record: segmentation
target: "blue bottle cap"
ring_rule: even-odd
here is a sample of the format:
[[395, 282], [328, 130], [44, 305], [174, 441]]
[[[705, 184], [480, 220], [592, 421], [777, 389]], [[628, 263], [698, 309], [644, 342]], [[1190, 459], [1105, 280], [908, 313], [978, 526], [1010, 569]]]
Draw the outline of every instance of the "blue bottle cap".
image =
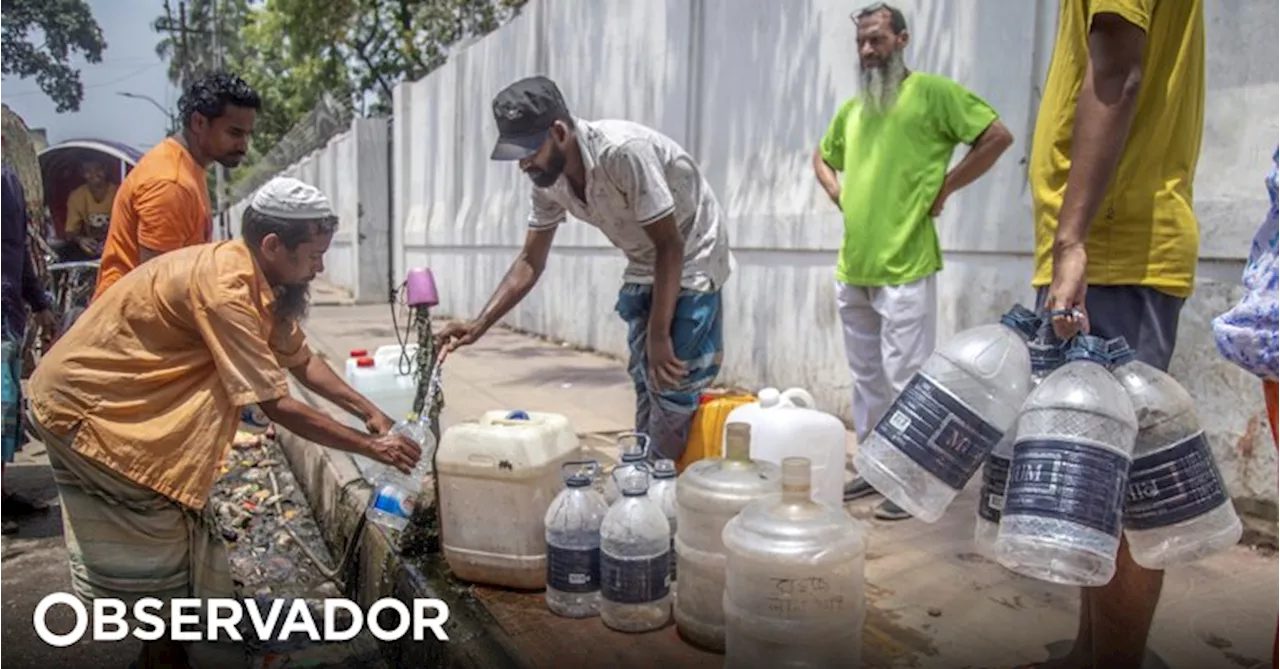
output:
[[508, 413], [505, 418], [507, 420], [530, 420], [530, 416], [526, 412], [522, 410], [513, 410]]
[[1016, 304], [1001, 316], [1000, 323], [1019, 333], [1024, 339], [1029, 341], [1035, 337], [1042, 321], [1035, 313], [1020, 304]]
[[1069, 362], [1082, 360], [1094, 362], [1109, 367], [1112, 359], [1108, 347], [1107, 341], [1100, 337], [1080, 334], [1070, 340], [1065, 355], [1066, 361]]

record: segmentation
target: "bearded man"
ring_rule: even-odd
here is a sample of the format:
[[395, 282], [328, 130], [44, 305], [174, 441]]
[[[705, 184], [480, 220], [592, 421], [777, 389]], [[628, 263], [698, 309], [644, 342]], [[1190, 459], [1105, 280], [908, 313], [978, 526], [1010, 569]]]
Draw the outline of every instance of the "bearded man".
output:
[[[309, 283], [320, 271], [337, 222], [325, 197], [313, 187], [291, 178], [275, 178], [257, 193], [243, 217], [242, 239], [185, 247], [151, 259], [119, 278], [118, 287], [97, 298], [45, 357], [29, 381], [31, 424], [46, 446], [60, 497], [74, 593], [90, 606], [95, 598], [119, 598], [130, 612], [141, 598], [159, 598], [166, 610], [152, 612], [168, 620], [168, 602], [175, 598], [236, 597], [224, 540], [206, 502], [238, 426], [238, 408], [255, 403], [277, 423], [301, 437], [328, 447], [357, 453], [409, 473], [421, 454], [420, 447], [401, 435], [387, 433], [393, 421], [343, 382], [324, 360], [312, 355], [298, 321], [306, 311]], [[244, 648], [234, 643], [198, 642], [182, 647], [169, 639], [145, 642], [138, 666], [248, 667]], [[289, 396], [288, 375], [366, 422], [371, 435], [359, 432]]]
[[490, 158], [516, 162], [533, 184], [524, 248], [481, 313], [469, 322], [451, 324], [439, 334], [441, 345], [451, 349], [474, 342], [532, 290], [545, 267], [556, 231], [569, 215], [598, 228], [628, 259], [615, 309], [628, 326], [629, 370], [637, 394], [636, 429], [652, 438], [649, 457], [679, 460], [685, 451], [690, 425], [702, 391], [712, 383], [719, 371], [723, 351], [721, 290], [731, 273], [732, 260], [721, 207], [692, 157], [676, 141], [649, 127], [623, 120], [585, 120], [571, 115], [555, 82], [540, 76], [517, 81], [496, 95], [492, 108], [500, 136]]
[[[837, 302], [853, 384], [852, 411], [857, 440], [864, 441], [912, 376], [934, 350], [936, 324], [935, 274], [942, 269], [942, 256], [933, 222], [951, 195], [986, 173], [1014, 139], [992, 108], [977, 95], [945, 77], [907, 70], [902, 56], [910, 38], [902, 11], [880, 2], [854, 13], [861, 73], [861, 92], [841, 106], [812, 158], [817, 180], [844, 216], [844, 233], [836, 269]], [[886, 498], [876, 512], [877, 519], [900, 520], [910, 515]], [[875, 492], [858, 476], [845, 487], [846, 501]], [[948, 172], [955, 147], [963, 142], [973, 148]]]

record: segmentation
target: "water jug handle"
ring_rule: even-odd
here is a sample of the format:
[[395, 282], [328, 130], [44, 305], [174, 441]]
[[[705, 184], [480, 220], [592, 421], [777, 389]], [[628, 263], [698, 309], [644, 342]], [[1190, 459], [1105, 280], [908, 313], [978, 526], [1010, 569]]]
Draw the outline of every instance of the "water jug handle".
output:
[[619, 434], [616, 441], [620, 442], [625, 439], [630, 438], [634, 438], [638, 441], [643, 453], [647, 456], [650, 451], [651, 438], [645, 433], [634, 431], [630, 431]]
[[795, 406], [802, 408], [817, 409], [817, 404], [814, 398], [807, 390], [798, 387], [794, 387], [787, 390], [782, 393], [782, 399]]
[[594, 480], [599, 478], [600, 470], [599, 462], [595, 460], [577, 460], [563, 463], [561, 467], [562, 478], [567, 478], [565, 472], [571, 467], [577, 467], [587, 477]]

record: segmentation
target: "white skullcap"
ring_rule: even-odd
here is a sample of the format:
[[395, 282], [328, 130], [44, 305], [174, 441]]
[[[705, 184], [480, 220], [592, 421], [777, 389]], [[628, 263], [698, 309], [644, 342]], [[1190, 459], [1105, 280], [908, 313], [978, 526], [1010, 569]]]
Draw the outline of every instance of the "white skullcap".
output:
[[327, 197], [319, 189], [291, 177], [276, 177], [260, 188], [254, 196], [250, 206], [258, 212], [275, 218], [295, 220], [322, 219], [334, 216]]

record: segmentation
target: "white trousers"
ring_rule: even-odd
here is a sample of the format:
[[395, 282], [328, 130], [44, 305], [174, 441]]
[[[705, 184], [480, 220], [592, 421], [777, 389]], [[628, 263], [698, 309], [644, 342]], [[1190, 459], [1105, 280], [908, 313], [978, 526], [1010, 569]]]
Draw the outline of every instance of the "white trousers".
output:
[[934, 349], [936, 332], [936, 301], [935, 274], [905, 285], [875, 287], [855, 286], [837, 282], [837, 302], [842, 323], [847, 358], [853, 378], [852, 409], [855, 430], [859, 443], [863, 442]]

